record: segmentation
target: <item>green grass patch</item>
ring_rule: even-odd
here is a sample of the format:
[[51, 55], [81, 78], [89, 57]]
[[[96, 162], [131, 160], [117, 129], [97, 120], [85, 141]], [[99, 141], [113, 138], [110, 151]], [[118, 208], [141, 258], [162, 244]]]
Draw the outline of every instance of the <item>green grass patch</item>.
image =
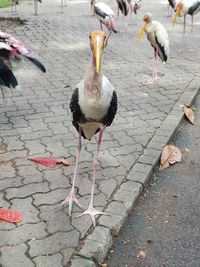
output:
[[9, 0], [0, 0], [0, 8], [2, 8], [7, 7], [11, 5], [11, 1]]

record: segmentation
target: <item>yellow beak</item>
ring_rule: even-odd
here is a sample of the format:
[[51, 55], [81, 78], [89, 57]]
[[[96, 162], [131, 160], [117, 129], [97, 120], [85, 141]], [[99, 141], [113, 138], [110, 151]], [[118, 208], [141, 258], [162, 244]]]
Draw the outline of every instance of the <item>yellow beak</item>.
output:
[[180, 14], [181, 8], [179, 7], [177, 7], [176, 12], [173, 18], [173, 27], [175, 25], [177, 18]]
[[141, 38], [143, 34], [143, 33], [145, 30], [146, 23], [144, 23], [141, 27], [138, 33], [138, 41], [139, 43]]
[[102, 40], [99, 38], [97, 38], [94, 43], [93, 49], [93, 53], [95, 60], [96, 69], [96, 73], [98, 74], [100, 69], [100, 61], [102, 53], [103, 45]]

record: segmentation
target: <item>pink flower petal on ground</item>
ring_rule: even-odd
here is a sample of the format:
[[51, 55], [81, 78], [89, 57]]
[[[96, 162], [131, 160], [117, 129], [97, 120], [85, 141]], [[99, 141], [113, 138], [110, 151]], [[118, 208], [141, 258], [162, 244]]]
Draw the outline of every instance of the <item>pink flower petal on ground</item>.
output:
[[16, 223], [21, 221], [22, 220], [22, 216], [21, 215], [18, 211], [12, 210], [8, 208], [0, 208], [0, 220], [2, 220], [12, 223]]
[[65, 165], [69, 165], [69, 164], [68, 160], [64, 159], [64, 158], [48, 157], [28, 157], [28, 160], [30, 160], [45, 166], [47, 167], [54, 168], [56, 167], [56, 164], [63, 163]]

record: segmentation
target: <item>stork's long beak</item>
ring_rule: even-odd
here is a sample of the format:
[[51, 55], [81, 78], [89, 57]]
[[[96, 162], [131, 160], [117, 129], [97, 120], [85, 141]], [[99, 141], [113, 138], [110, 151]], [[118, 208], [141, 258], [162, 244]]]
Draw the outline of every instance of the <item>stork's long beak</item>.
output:
[[140, 29], [138, 33], [138, 42], [140, 42], [140, 40], [145, 30], [146, 22], [144, 22]]
[[102, 37], [100, 36], [96, 36], [93, 44], [93, 53], [95, 60], [96, 73], [98, 74], [100, 69], [100, 62], [103, 51], [104, 45], [104, 41]]
[[101, 46], [99, 40], [98, 42], [98, 38], [96, 41], [95, 52], [96, 67], [96, 73], [98, 74], [99, 73], [100, 65], [101, 51]]
[[172, 19], [173, 25], [174, 26], [175, 25], [177, 18], [180, 14], [181, 8], [179, 5], [176, 10], [175, 15], [173, 17], [173, 21]]

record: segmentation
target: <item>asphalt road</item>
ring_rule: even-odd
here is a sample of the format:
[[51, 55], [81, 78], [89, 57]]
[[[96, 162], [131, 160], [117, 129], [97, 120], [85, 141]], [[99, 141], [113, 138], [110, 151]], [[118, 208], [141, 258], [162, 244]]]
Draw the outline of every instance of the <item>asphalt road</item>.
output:
[[[193, 106], [197, 108], [195, 112], [195, 124], [191, 125], [188, 121], [184, 120], [177, 133], [172, 143], [179, 147], [183, 153], [182, 163], [177, 164], [161, 172], [154, 172], [151, 184], [144, 194], [138, 202], [136, 207], [124, 227], [121, 233], [115, 241], [115, 245], [111, 251], [108, 258], [108, 267], [160, 267], [164, 266], [175, 267], [200, 267], [200, 148], [200, 96], [198, 96]], [[137, 257], [139, 251], [144, 251], [144, 257]]]

